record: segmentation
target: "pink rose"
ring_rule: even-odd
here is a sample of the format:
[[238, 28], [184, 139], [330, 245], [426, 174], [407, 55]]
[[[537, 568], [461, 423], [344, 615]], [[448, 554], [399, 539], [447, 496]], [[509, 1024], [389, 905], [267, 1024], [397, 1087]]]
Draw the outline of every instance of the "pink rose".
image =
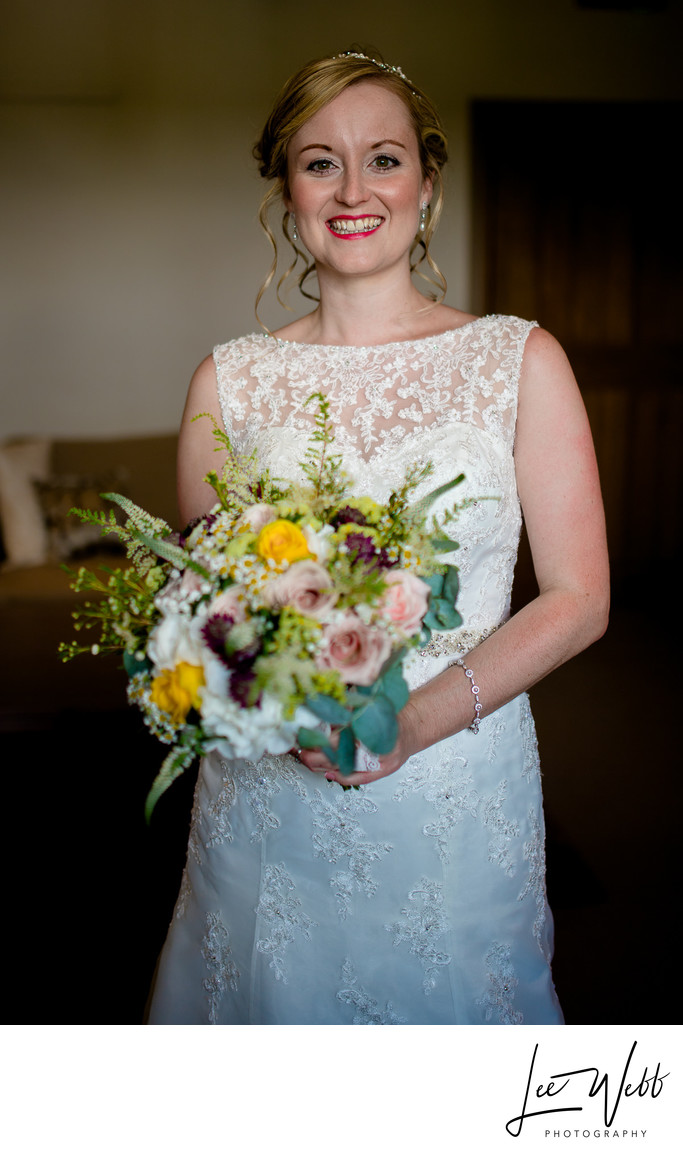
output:
[[338, 671], [345, 683], [369, 686], [377, 679], [382, 666], [391, 653], [393, 643], [386, 631], [380, 628], [366, 626], [352, 611], [348, 611], [344, 616], [324, 628], [324, 646], [318, 660], [319, 667]]
[[263, 598], [267, 605], [274, 607], [290, 606], [303, 614], [318, 617], [324, 616], [336, 602], [337, 594], [331, 591], [332, 579], [326, 570], [313, 560], [303, 559], [292, 564], [286, 571], [270, 581], [263, 590]]
[[390, 570], [384, 577], [387, 587], [383, 596], [380, 610], [383, 616], [391, 621], [400, 632], [407, 637], [413, 636], [419, 632], [422, 621], [427, 611], [430, 589], [424, 581], [405, 570]]
[[246, 601], [243, 588], [237, 585], [233, 585], [221, 593], [208, 605], [207, 614], [211, 616], [219, 614], [229, 616], [235, 624], [245, 621], [246, 616]]
[[257, 533], [267, 524], [273, 521], [277, 518], [277, 514], [275, 510], [272, 506], [265, 504], [256, 504], [246, 508], [237, 520], [234, 527], [238, 528], [244, 526], [250, 530]]

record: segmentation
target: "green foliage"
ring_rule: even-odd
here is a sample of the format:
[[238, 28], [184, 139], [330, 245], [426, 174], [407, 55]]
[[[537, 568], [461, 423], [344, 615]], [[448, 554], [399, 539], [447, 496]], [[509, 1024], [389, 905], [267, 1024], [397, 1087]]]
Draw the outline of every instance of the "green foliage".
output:
[[205, 480], [215, 491], [221, 508], [226, 511], [239, 514], [245, 506], [255, 503], [273, 503], [285, 497], [290, 489], [290, 485], [271, 479], [269, 471], [260, 471], [256, 451], [248, 455], [235, 453], [229, 438], [211, 413], [203, 412], [194, 417], [193, 422], [206, 417], [212, 424], [212, 433], [217, 442], [214, 451], [226, 451], [226, 457], [220, 477], [214, 469], [205, 476]]
[[329, 450], [335, 438], [334, 431], [329, 412], [329, 402], [321, 392], [315, 392], [304, 403], [304, 407], [317, 400], [318, 410], [314, 420], [315, 424], [301, 468], [312, 487], [316, 496], [326, 496], [329, 501], [336, 501], [347, 491], [348, 481], [341, 467], [342, 455], [332, 455]]
[[184, 771], [188, 769], [201, 751], [200, 733], [198, 727], [184, 727], [178, 743], [174, 746], [166, 757], [159, 772], [154, 781], [147, 797], [145, 805], [145, 819], [148, 825], [154, 809], [159, 798]]
[[172, 534], [172, 529], [164, 520], [154, 517], [127, 498], [117, 493], [103, 493], [101, 497], [120, 506], [127, 518], [125, 525], [119, 525], [112, 510], [107, 519], [105, 512], [93, 513], [73, 508], [70, 512], [85, 521], [98, 522], [103, 532], [117, 534], [126, 546], [127, 556], [142, 575], [146, 573], [156, 564], [156, 559], [149, 545], [149, 540], [163, 540]]
[[398, 724], [396, 710], [390, 699], [382, 693], [377, 693], [368, 700], [365, 706], [358, 708], [350, 725], [355, 737], [373, 753], [379, 755], [389, 753], [395, 745], [398, 734]]
[[81, 568], [76, 572], [64, 565], [63, 570], [72, 577], [71, 588], [75, 591], [93, 593], [99, 597], [95, 603], [87, 601], [72, 613], [75, 631], [88, 631], [99, 627], [99, 635], [86, 645], [60, 643], [58, 651], [64, 663], [80, 653], [107, 653], [126, 650], [131, 653], [144, 646], [157, 615], [154, 603], [157, 587], [154, 580], [134, 568], [118, 569], [102, 568], [102, 573], [110, 577], [105, 583], [96, 572]]
[[402, 658], [406, 649], [399, 649], [386, 663], [380, 676], [371, 687], [355, 687], [347, 692], [346, 707], [323, 695], [306, 698], [306, 707], [323, 722], [338, 728], [338, 741], [335, 748], [326, 735], [300, 728], [296, 739], [302, 747], [321, 747], [332, 762], [336, 763], [342, 774], [351, 774], [355, 768], [355, 740], [362, 742], [372, 753], [380, 755], [389, 753], [395, 745], [398, 733], [398, 713], [408, 701], [409, 690], [402, 673]]

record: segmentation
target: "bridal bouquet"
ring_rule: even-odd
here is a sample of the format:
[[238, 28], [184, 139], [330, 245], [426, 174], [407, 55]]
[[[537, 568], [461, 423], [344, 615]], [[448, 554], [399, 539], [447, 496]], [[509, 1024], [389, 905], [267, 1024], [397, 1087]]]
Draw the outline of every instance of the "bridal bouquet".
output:
[[[219, 450], [229, 451], [221, 476], [212, 470], [206, 478], [218, 496], [215, 507], [178, 537], [168, 525], [116, 493], [103, 496], [123, 508], [128, 521], [120, 526], [114, 512], [72, 511], [125, 541], [130, 567], [107, 572], [108, 580], [86, 570], [70, 571], [74, 590], [97, 591], [101, 598], [74, 612], [76, 630], [100, 628], [97, 643], [60, 645], [64, 661], [82, 652], [122, 651], [130, 702], [139, 707], [150, 730], [171, 748], [147, 798], [147, 818], [160, 795], [197, 756], [215, 748], [225, 755], [258, 761], [265, 753], [284, 753], [294, 745], [323, 748], [344, 774], [353, 772], [357, 740], [375, 755], [390, 752], [398, 734], [397, 714], [409, 697], [401, 666], [408, 650], [428, 642], [432, 630], [459, 627], [457, 567], [441, 562], [440, 554], [458, 547], [443, 531], [464, 505], [454, 506], [430, 524], [430, 505], [462, 480], [462, 474], [418, 501], [409, 501], [416, 487], [432, 473], [431, 464], [413, 466], [384, 505], [353, 493], [331, 448], [333, 437], [326, 398], [315, 392], [318, 410], [299, 482], [284, 482], [258, 469], [255, 456], [236, 457], [226, 435], [213, 423]], [[331, 726], [339, 730], [336, 746], [329, 740]]]

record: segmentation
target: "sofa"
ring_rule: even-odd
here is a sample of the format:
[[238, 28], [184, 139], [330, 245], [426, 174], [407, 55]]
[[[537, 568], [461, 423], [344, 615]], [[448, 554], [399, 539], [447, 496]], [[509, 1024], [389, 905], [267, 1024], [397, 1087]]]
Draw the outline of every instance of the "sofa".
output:
[[98, 529], [67, 515], [70, 506], [112, 508], [99, 499], [99, 492], [118, 491], [177, 528], [175, 481], [177, 434], [91, 440], [25, 439], [0, 444], [0, 639], [2, 646], [0, 681], [0, 730], [48, 728], [64, 711], [118, 711], [126, 707], [125, 676], [118, 657], [82, 655], [64, 665], [57, 653], [58, 643], [76, 638], [71, 613], [84, 597], [71, 591], [62, 563], [74, 569], [83, 565], [90, 568], [125, 565], [125, 554], [113, 537], [103, 538]]

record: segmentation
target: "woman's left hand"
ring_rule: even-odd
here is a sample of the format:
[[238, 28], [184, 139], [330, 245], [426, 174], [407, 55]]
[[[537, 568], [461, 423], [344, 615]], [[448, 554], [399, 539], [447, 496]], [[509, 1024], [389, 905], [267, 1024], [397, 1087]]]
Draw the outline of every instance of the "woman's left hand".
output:
[[[343, 774], [335, 764], [320, 749], [297, 749], [296, 756], [307, 768], [315, 773], [322, 773], [330, 781], [337, 782], [344, 786], [356, 786], [374, 782], [397, 771], [419, 748], [411, 745], [408, 706], [399, 713], [399, 735], [394, 749], [387, 754], [378, 757], [379, 769], [360, 771], [355, 771], [349, 774]], [[330, 737], [332, 742], [336, 746], [337, 733], [333, 731]]]

